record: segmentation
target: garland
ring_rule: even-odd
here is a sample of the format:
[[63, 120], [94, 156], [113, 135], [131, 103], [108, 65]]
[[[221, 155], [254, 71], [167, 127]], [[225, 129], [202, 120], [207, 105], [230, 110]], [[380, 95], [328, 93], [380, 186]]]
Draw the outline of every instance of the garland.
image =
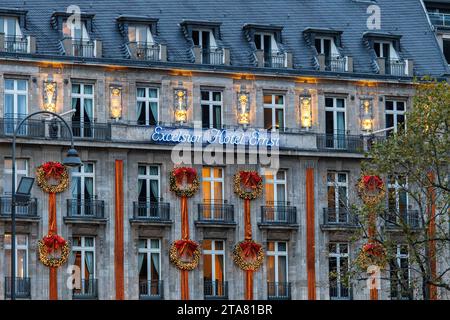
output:
[[[70, 251], [70, 247], [68, 242], [62, 237], [58, 235], [54, 234], [48, 234], [38, 241], [39, 260], [46, 266], [49, 267], [57, 268], [63, 265], [67, 261]], [[60, 253], [60, 254], [55, 256], [55, 253]]]
[[255, 271], [261, 266], [264, 259], [264, 253], [261, 245], [252, 240], [245, 240], [236, 244], [236, 245], [233, 251], [233, 260], [242, 270], [246, 270]]
[[[65, 166], [59, 162], [54, 162], [50, 161], [43, 164], [37, 168], [36, 174], [38, 186], [42, 188], [46, 193], [59, 193], [64, 191], [68, 188], [69, 184], [69, 177], [68, 172]], [[49, 183], [49, 180], [53, 178], [59, 182], [55, 185]]]
[[382, 268], [386, 267], [387, 264], [386, 251], [383, 245], [377, 242], [370, 241], [364, 245], [361, 249], [355, 262], [360, 269], [365, 270], [370, 266], [374, 265]]
[[[170, 186], [170, 190], [175, 193], [179, 197], [191, 197], [198, 191], [200, 184], [198, 176], [196, 171], [194, 168], [184, 167], [178, 167], [180, 168], [175, 168], [171, 171], [169, 180]], [[186, 179], [187, 188], [182, 188], [180, 187]]]
[[[186, 240], [177, 240], [173, 242], [170, 248], [169, 254], [170, 260], [176, 267], [182, 270], [186, 270], [190, 271], [196, 268], [199, 262], [200, 256], [199, 244], [194, 241], [188, 239]], [[182, 258], [187, 256], [190, 260], [186, 260]]]
[[373, 175], [365, 175], [359, 180], [358, 185], [358, 189], [360, 196], [365, 204], [373, 206], [380, 202], [384, 198], [385, 194], [385, 187], [383, 182], [381, 178], [377, 176]]
[[[234, 191], [240, 198], [250, 200], [256, 199], [258, 197], [262, 194], [263, 185], [261, 176], [255, 171], [240, 171], [234, 175]], [[253, 191], [248, 191], [249, 188]], [[244, 186], [244, 188], [241, 187]]]

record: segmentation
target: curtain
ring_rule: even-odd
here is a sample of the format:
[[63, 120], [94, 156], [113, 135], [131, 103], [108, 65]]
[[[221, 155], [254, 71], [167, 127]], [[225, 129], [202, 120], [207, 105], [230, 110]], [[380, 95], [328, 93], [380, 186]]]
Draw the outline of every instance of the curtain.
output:
[[90, 277], [88, 276], [93, 275], [94, 268], [93, 259], [93, 252], [85, 252], [85, 264], [88, 274], [87, 280]]
[[158, 189], [159, 185], [158, 180], [150, 180], [150, 201], [153, 202], [158, 202], [159, 195], [159, 191]]
[[142, 179], [138, 179], [138, 201], [142, 202], [146, 201], [145, 182], [146, 181]]
[[213, 124], [214, 128], [220, 129], [221, 127], [221, 107], [219, 106], [214, 106], [214, 115]]
[[144, 254], [140, 253], [139, 252], [138, 259], [138, 270], [139, 274], [141, 273], [144, 260], [145, 256]]
[[93, 178], [85, 178], [85, 191], [84, 198], [87, 200], [91, 200], [93, 197]]
[[155, 102], [150, 102], [149, 122], [149, 125], [156, 125], [158, 120], [158, 112], [157, 103]]
[[[143, 101], [137, 101], [137, 116], [138, 124], [145, 124], [146, 119], [145, 118], [145, 109], [144, 111], [145, 102]], [[137, 88], [137, 96], [138, 98], [142, 98], [145, 97], [145, 89], [143, 88]]]
[[159, 258], [159, 254], [157, 253], [152, 253], [151, 256], [151, 263], [152, 261], [151, 270], [151, 279], [152, 281], [156, 281], [160, 279], [160, 271]]
[[284, 256], [279, 256], [278, 259], [278, 282], [284, 283], [287, 282], [287, 270], [286, 257]]
[[337, 134], [344, 135], [345, 133], [345, 113], [343, 112], [337, 112]]
[[284, 119], [283, 115], [284, 111], [283, 109], [276, 109], [276, 128], [280, 129], [284, 129]]

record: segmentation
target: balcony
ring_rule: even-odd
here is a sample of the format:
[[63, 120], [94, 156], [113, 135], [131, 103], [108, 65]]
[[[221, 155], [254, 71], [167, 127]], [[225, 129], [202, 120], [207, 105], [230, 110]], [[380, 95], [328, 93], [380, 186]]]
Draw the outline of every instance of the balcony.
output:
[[353, 292], [352, 288], [349, 288], [343, 285], [337, 286], [336, 287], [336, 282], [334, 285], [330, 285], [329, 290], [330, 301], [331, 300], [352, 300], [353, 298]]
[[28, 38], [24, 36], [23, 37], [19, 36], [4, 36], [4, 48], [6, 52], [13, 53], [27, 53], [29, 52], [28, 43]]
[[[37, 198], [31, 198], [29, 204], [20, 204], [16, 205], [16, 219], [25, 220], [39, 220], [40, 218], [37, 213]], [[4, 219], [10, 219], [11, 213], [11, 197], [6, 196], [2, 196], [0, 199], [0, 217]]]
[[329, 56], [325, 58], [325, 69], [326, 71], [339, 72], [344, 72], [346, 71], [346, 67], [347, 61], [346, 57], [338, 56], [340, 55], [336, 55], [334, 56]]
[[339, 152], [360, 153], [364, 152], [364, 140], [362, 136], [355, 136], [343, 134], [317, 134], [317, 149], [320, 151], [334, 151]]
[[[17, 133], [18, 137], [43, 138], [45, 137], [45, 122], [46, 121], [42, 120], [29, 119], [24, 122], [20, 128]], [[14, 131], [19, 124], [28, 114], [5, 114], [5, 118], [0, 119], [0, 136], [12, 136], [14, 133]]]
[[417, 229], [421, 227], [420, 215], [418, 210], [402, 210], [401, 212], [391, 211], [386, 212], [384, 216], [385, 223], [385, 227], [389, 229], [401, 229], [405, 226], [410, 229]]
[[72, 43], [72, 55], [78, 57], [84, 57], [91, 58], [95, 57], [95, 46], [93, 41], [79, 40], [73, 40]]
[[[22, 278], [16, 277], [15, 280], [15, 294], [16, 298], [23, 299], [30, 299], [31, 297], [31, 282], [30, 278]], [[6, 299], [11, 298], [11, 277], [5, 277], [5, 297]]]
[[282, 52], [277, 51], [273, 51], [268, 53], [264, 51], [264, 67], [273, 68], [285, 68], [286, 66], [286, 54]]
[[202, 63], [204, 64], [219, 65], [223, 65], [224, 63], [224, 51], [220, 48], [202, 48]]
[[267, 282], [268, 300], [290, 300], [291, 298], [291, 283], [287, 282]]
[[150, 280], [146, 281], [140, 281], [139, 284], [139, 299], [142, 300], [161, 300], [164, 298], [163, 289], [163, 281], [161, 280]]
[[261, 206], [261, 222], [258, 224], [260, 228], [273, 228], [294, 229], [298, 229], [297, 218], [297, 208], [294, 206], [290, 206], [290, 202], [267, 202], [265, 206]]
[[234, 220], [234, 206], [230, 204], [224, 203], [216, 203], [213, 202], [209, 203], [202, 203], [198, 204], [198, 219], [195, 223], [197, 225], [210, 226], [233, 227], [237, 224]]
[[146, 42], [138, 42], [134, 41], [136, 42], [130, 42], [128, 43], [128, 47], [130, 51], [130, 54], [133, 58], [141, 60], [155, 61], [159, 61], [160, 59], [160, 47], [159, 45]]
[[397, 76], [405, 76], [406, 74], [406, 62], [402, 60], [394, 59], [387, 59], [385, 60], [386, 66], [385, 68], [386, 74]]
[[204, 283], [204, 296], [205, 300], [224, 300], [228, 299], [228, 282], [226, 281], [219, 281], [217, 280], [213, 281], [209, 280], [205, 280]]
[[439, 13], [429, 12], [428, 14], [431, 22], [434, 26], [439, 27], [450, 28], [450, 14], [446, 13]]
[[332, 230], [334, 229], [338, 230], [352, 228], [356, 228], [358, 221], [357, 217], [348, 212], [345, 208], [338, 208], [340, 209], [332, 208], [323, 208], [323, 223], [321, 226], [322, 229]]
[[98, 299], [98, 279], [95, 279], [92, 278], [88, 279], [81, 279], [80, 286], [80, 288], [76, 289], [78, 288], [73, 289], [72, 294], [72, 299], [75, 300], [93, 300]]
[[168, 203], [157, 201], [151, 201], [148, 200], [144, 201], [137, 201], [133, 202], [133, 216], [130, 220], [131, 223], [149, 224], [154, 224], [169, 225], [173, 223], [170, 219], [170, 203]]
[[[72, 121], [71, 124], [72, 129], [74, 138], [90, 140], [105, 141], [111, 141], [111, 126], [109, 123], [87, 122], [82, 123], [76, 121]], [[68, 139], [69, 137], [69, 132], [65, 126], [60, 126], [61, 132], [61, 137]]]
[[106, 223], [106, 219], [104, 214], [105, 208], [105, 203], [103, 200], [89, 199], [67, 199], [67, 216], [63, 218], [65, 222], [82, 223], [88, 223], [101, 224]]

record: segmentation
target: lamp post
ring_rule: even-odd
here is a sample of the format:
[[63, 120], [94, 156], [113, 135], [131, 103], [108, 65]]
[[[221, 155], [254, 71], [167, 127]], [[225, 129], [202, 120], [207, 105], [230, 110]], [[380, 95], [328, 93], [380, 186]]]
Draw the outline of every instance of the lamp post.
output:
[[74, 148], [74, 143], [72, 130], [65, 120], [59, 114], [49, 111], [38, 111], [29, 115], [22, 119], [14, 130], [12, 144], [12, 173], [11, 184], [12, 188], [11, 205], [11, 259], [11, 300], [15, 300], [15, 296], [16, 264], [16, 255], [15, 257], [16, 246], [16, 185], [15, 177], [16, 173], [16, 140], [20, 127], [30, 118], [36, 115], [43, 114], [47, 114], [53, 117], [59, 118], [69, 131], [71, 142], [71, 147], [68, 151], [66, 158], [63, 160], [63, 164], [70, 167], [77, 167], [81, 166], [81, 161], [76, 150]]

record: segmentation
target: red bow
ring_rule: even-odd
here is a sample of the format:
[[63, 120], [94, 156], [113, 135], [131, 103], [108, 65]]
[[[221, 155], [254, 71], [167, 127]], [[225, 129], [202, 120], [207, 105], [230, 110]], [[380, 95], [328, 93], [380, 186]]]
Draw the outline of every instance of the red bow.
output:
[[256, 189], [258, 184], [262, 179], [257, 172], [253, 171], [242, 171], [238, 174], [240, 174], [241, 181], [245, 187]]
[[42, 165], [42, 168], [47, 179], [51, 178], [60, 179], [60, 178], [64, 171], [64, 167], [61, 163], [57, 162], [53, 162], [49, 161], [51, 162], [47, 162]]
[[197, 174], [196, 170], [194, 168], [186, 167], [178, 167], [180, 168], [176, 168], [173, 172], [174, 177], [175, 176], [177, 184], [182, 184], [184, 177], [186, 177], [187, 183], [190, 184], [192, 183], [195, 178]]
[[193, 241], [188, 239], [189, 240], [179, 240], [175, 241], [175, 246], [180, 257], [183, 256], [193, 256], [194, 251], [198, 248], [198, 244]]
[[257, 256], [260, 249], [261, 249], [261, 245], [256, 243], [252, 241], [244, 241], [239, 244], [241, 249], [244, 256], [244, 258], [253, 260], [256, 259]]
[[61, 247], [62, 247], [66, 244], [66, 240], [60, 236], [58, 235], [46, 235], [43, 240], [44, 244], [47, 248], [48, 253], [50, 253], [57, 250]]
[[368, 175], [363, 177], [363, 181], [365, 186], [371, 191], [376, 190], [374, 189], [380, 188], [383, 184], [383, 182], [380, 177], [372, 175]]
[[383, 254], [383, 250], [382, 246], [376, 243], [368, 243], [363, 246], [364, 253], [365, 251], [366, 253], [366, 254], [379, 257], [380, 256]]

